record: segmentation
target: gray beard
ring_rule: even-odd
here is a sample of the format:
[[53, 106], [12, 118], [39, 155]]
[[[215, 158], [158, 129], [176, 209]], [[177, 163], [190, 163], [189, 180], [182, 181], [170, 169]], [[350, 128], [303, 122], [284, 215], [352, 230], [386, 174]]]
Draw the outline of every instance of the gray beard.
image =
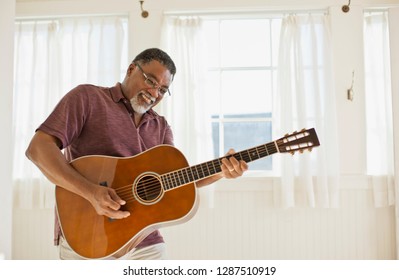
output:
[[143, 114], [147, 112], [151, 107], [150, 105], [145, 106], [145, 105], [140, 104], [138, 99], [138, 95], [137, 95], [131, 99], [130, 98], [130, 102], [134, 111], [139, 114]]

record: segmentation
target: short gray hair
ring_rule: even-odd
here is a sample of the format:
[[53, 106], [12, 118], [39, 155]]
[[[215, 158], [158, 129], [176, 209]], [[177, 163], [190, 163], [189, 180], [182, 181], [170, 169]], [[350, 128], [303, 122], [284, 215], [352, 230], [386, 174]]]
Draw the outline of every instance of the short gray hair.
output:
[[133, 63], [147, 64], [148, 63], [154, 60], [156, 60], [167, 68], [173, 76], [176, 74], [176, 67], [173, 61], [169, 55], [167, 53], [160, 49], [156, 48], [150, 48], [145, 50], [140, 53], [134, 58]]

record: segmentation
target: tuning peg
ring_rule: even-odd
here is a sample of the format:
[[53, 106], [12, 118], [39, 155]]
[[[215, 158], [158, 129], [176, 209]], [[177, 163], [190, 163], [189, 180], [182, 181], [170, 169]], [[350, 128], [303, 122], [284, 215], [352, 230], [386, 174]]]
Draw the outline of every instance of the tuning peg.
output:
[[309, 148], [308, 151], [311, 152], [312, 150], [312, 148]]
[[283, 136], [287, 137], [289, 136], [289, 135], [288, 133]]
[[302, 155], [303, 151], [303, 150], [299, 150], [299, 151]]
[[300, 131], [303, 132], [307, 130], [304, 128]]
[[293, 155], [296, 153], [293, 151], [291, 151], [290, 154]]

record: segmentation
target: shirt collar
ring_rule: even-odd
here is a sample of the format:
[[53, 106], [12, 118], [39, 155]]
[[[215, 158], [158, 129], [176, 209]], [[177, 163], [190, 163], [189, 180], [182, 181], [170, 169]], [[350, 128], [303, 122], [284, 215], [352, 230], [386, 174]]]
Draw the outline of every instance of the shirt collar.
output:
[[110, 88], [110, 93], [112, 98], [115, 103], [119, 102], [124, 99], [126, 99], [122, 92], [121, 85], [122, 84], [118, 82], [115, 86]]

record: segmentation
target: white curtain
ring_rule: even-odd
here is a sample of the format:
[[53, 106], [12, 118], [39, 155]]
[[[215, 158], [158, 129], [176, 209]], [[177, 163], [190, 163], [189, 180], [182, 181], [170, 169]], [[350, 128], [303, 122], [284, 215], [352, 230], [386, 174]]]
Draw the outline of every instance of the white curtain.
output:
[[305, 128], [315, 128], [320, 141], [320, 147], [293, 157], [285, 156], [281, 158], [281, 179], [275, 180], [274, 188], [276, 193], [276, 203], [282, 207], [306, 206], [315, 207], [339, 207], [339, 172], [338, 143], [335, 98], [333, 80], [329, 19], [328, 15], [310, 15], [289, 15], [283, 18], [280, 39], [278, 67], [278, 87], [277, 94], [274, 99], [276, 111], [273, 122], [275, 135], [281, 135]]
[[372, 13], [366, 13], [364, 19], [365, 72], [366, 90], [367, 136], [368, 172], [374, 195], [374, 203], [376, 207], [385, 207], [395, 205], [396, 237], [396, 245], [397, 259], [399, 255], [399, 205], [394, 201], [398, 201], [399, 187], [399, 181], [395, 178], [399, 172], [399, 148], [393, 143], [398, 143], [399, 137], [399, 124], [398, 120], [399, 102], [398, 96], [399, 92], [398, 78], [399, 72], [399, 59], [398, 55], [399, 49], [399, 8], [391, 9], [387, 12]]
[[199, 161], [212, 159], [212, 149], [211, 134], [209, 122], [209, 116], [206, 115], [206, 103], [202, 95], [205, 73], [203, 41], [201, 39], [201, 30], [202, 20], [197, 17], [165, 17], [164, 21], [162, 34], [164, 34], [162, 41], [163, 49], [168, 52], [175, 62], [177, 69], [177, 73], [172, 85], [172, 92], [170, 98], [161, 104], [161, 108], [162, 112], [173, 127], [176, 146], [186, 155], [191, 164], [201, 163]]
[[[393, 123], [394, 130], [393, 137], [395, 143], [399, 143], [399, 120], [398, 122], [399, 114], [398, 116], [399, 108], [399, 82], [397, 77], [399, 76], [399, 12], [399, 8], [393, 8], [388, 11], [390, 54], [391, 82], [392, 93]], [[396, 244], [396, 258], [399, 259], [399, 204], [395, 203]], [[395, 178], [399, 173], [399, 149], [397, 145], [395, 145], [394, 150], [394, 157], [395, 159], [394, 170]], [[395, 202], [399, 201], [399, 181], [396, 177], [394, 184], [395, 184]]]
[[392, 102], [390, 76], [390, 62], [389, 45], [388, 22], [388, 15], [385, 11], [384, 13], [374, 13], [366, 14], [364, 18], [364, 35], [365, 57], [365, 80], [367, 136], [367, 168], [374, 194], [374, 202], [376, 207], [382, 207], [394, 204], [394, 168], [393, 145], [392, 108]]
[[[189, 17], [165, 16], [163, 22], [163, 28], [162, 32], [163, 36], [161, 40], [162, 48], [171, 56], [175, 63], [177, 68], [176, 76], [173, 82], [170, 96], [160, 104], [160, 113], [165, 116], [172, 127], [175, 141], [175, 145], [186, 157], [190, 165], [201, 163], [213, 159], [212, 149], [213, 151], [210, 121], [210, 115], [207, 111], [207, 100], [204, 98], [203, 89], [205, 74], [204, 53], [203, 41], [201, 37], [201, 32], [202, 20], [198, 17]], [[212, 205], [213, 187], [207, 187], [203, 191], [207, 193], [206, 197]]]
[[26, 157], [24, 153], [35, 130], [44, 120], [65, 93], [80, 83], [91, 83], [106, 86], [111, 86], [121, 79], [121, 62], [124, 58], [124, 17], [98, 17], [72, 18], [51, 20], [21, 21], [16, 21], [15, 44], [13, 130], [15, 142], [13, 157], [14, 157], [14, 171], [13, 175], [15, 199], [17, 207], [28, 208], [37, 207], [41, 208], [54, 206], [54, 187]]

